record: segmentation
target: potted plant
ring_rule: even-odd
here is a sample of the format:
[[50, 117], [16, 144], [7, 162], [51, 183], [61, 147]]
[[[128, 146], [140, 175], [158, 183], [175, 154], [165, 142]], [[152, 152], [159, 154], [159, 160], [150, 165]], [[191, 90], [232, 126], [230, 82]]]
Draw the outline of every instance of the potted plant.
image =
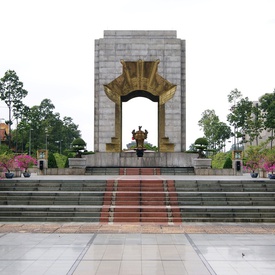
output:
[[258, 176], [261, 160], [263, 158], [262, 153], [262, 147], [258, 146], [248, 146], [248, 147], [245, 151], [245, 164], [243, 167], [244, 171], [246, 171], [250, 173], [251, 177], [255, 178], [259, 177]]
[[81, 158], [81, 156], [84, 149], [85, 151], [86, 143], [83, 139], [79, 137], [79, 138], [74, 139], [72, 143], [72, 151], [76, 153], [75, 158]]
[[86, 158], [82, 158], [82, 154], [86, 153], [85, 152], [86, 142], [81, 138], [77, 138], [73, 140], [71, 147], [71, 151], [75, 153], [75, 155], [73, 158], [69, 158], [69, 167], [72, 168], [80, 168], [85, 169], [86, 165]]
[[197, 150], [198, 154], [198, 158], [206, 158], [205, 152], [203, 152], [207, 149], [208, 143], [208, 142], [206, 138], [197, 138], [195, 142], [195, 146]]
[[254, 161], [250, 160], [252, 161], [246, 161], [245, 165], [243, 167], [244, 172], [249, 172], [252, 178], [257, 178], [258, 176], [258, 170], [260, 166], [259, 163], [260, 162]]
[[275, 149], [269, 149], [271, 150], [267, 150], [262, 162], [262, 167], [265, 171], [269, 172], [268, 177], [271, 179], [275, 179], [275, 173], [274, 175], [275, 169]]
[[195, 169], [196, 168], [211, 168], [212, 160], [206, 156], [205, 152], [208, 146], [208, 142], [206, 138], [203, 137], [201, 138], [196, 139], [194, 145], [198, 153], [198, 157], [194, 159], [193, 160]]
[[30, 177], [31, 174], [29, 173], [28, 168], [29, 168], [37, 164], [37, 160], [31, 156], [30, 155], [22, 154], [23, 155], [19, 155], [15, 156], [14, 160], [16, 164], [23, 172], [24, 177]]
[[3, 153], [5, 154], [0, 155], [0, 168], [1, 166], [4, 170], [6, 178], [13, 178], [14, 174], [11, 170], [15, 169], [16, 165], [14, 159], [14, 155], [12, 154], [7, 154]]

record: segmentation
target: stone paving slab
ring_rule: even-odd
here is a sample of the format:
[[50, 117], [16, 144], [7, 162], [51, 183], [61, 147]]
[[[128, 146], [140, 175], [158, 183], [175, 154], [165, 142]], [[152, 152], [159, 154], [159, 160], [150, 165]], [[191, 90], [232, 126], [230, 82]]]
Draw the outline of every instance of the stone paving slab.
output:
[[0, 233], [74, 233], [128, 233], [133, 233], [172, 234], [185, 234], [183, 233], [192, 234], [275, 234], [275, 223], [271, 224], [267, 223], [195, 223], [170, 224], [126, 223], [117, 224], [97, 223], [0, 223]]

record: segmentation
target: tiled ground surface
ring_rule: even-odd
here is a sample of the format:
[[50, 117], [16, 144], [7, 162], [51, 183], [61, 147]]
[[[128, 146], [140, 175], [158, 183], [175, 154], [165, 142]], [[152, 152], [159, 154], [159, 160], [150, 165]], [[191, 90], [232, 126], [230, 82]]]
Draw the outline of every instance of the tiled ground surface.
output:
[[140, 225], [100, 225], [66, 224], [61, 225], [53, 224], [2, 224], [0, 236], [0, 275], [30, 275], [28, 274], [81, 275], [91, 274], [98, 275], [146, 275], [175, 275], [179, 274], [198, 275], [218, 274], [219, 275], [233, 274], [246, 275], [274, 274], [275, 266], [275, 238], [274, 231], [275, 225], [271, 224], [185, 224], [178, 226]]
[[91, 270], [91, 274], [118, 274], [122, 275], [135, 274], [146, 274], [150, 275], [155, 274], [161, 275], [168, 274], [211, 274], [206, 267], [199, 256], [189, 242], [185, 235], [181, 234], [98, 234], [93, 243], [89, 248], [79, 264], [75, 270], [74, 274], [82, 275], [86, 274], [87, 270]]

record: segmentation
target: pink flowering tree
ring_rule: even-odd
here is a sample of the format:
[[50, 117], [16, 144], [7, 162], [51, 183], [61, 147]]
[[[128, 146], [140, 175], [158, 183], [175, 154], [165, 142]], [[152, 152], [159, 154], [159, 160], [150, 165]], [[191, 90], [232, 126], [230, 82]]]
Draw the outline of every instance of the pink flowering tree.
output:
[[257, 172], [260, 167], [261, 169], [261, 159], [263, 158], [263, 154], [262, 147], [260, 146], [249, 146], [245, 151], [245, 164], [243, 167], [244, 171], [255, 173], [256, 170]]
[[252, 173], [256, 173], [254, 172], [257, 171], [260, 167], [260, 166], [259, 162], [254, 161], [250, 160], [252, 161], [246, 161], [245, 165], [243, 167], [244, 171]]
[[270, 149], [269, 151], [268, 149], [262, 161], [262, 166], [263, 170], [264, 170], [271, 173], [272, 175], [275, 171], [275, 149]]
[[37, 164], [37, 160], [31, 156], [30, 155], [26, 155], [22, 154], [23, 155], [19, 155], [15, 156], [15, 160], [16, 164], [19, 168], [25, 172], [29, 171], [28, 170], [28, 168], [32, 167]]
[[9, 173], [15, 168], [16, 168], [16, 164], [15, 162], [14, 155], [12, 154], [3, 154], [1, 155], [0, 156], [0, 168], [1, 166], [4, 170], [5, 171]]

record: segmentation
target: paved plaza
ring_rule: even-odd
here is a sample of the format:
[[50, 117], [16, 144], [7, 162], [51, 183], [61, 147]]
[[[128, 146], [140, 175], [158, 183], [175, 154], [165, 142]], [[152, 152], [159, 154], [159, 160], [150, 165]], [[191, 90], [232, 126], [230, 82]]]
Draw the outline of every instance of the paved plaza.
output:
[[0, 274], [107, 274], [123, 274], [127, 275], [134, 274], [192, 274], [196, 275], [213, 274], [274, 274], [275, 266], [275, 224], [241, 224], [185, 223], [178, 225], [132, 224], [98, 224], [76, 223], [57, 224], [49, 223], [6, 223], [0, 225]]
[[[68, 274], [97, 274], [111, 275], [152, 274], [163, 275], [192, 274], [196, 275], [213, 274], [242, 274], [275, 274], [275, 224], [263, 223], [191, 223], [169, 224], [116, 224], [84, 223], [13, 223], [0, 223], [0, 274], [53, 274], [57, 275]], [[33, 179], [42, 179], [47, 176], [34, 176]], [[246, 175], [241, 178], [248, 179]], [[234, 177], [236, 180], [240, 177]]]

